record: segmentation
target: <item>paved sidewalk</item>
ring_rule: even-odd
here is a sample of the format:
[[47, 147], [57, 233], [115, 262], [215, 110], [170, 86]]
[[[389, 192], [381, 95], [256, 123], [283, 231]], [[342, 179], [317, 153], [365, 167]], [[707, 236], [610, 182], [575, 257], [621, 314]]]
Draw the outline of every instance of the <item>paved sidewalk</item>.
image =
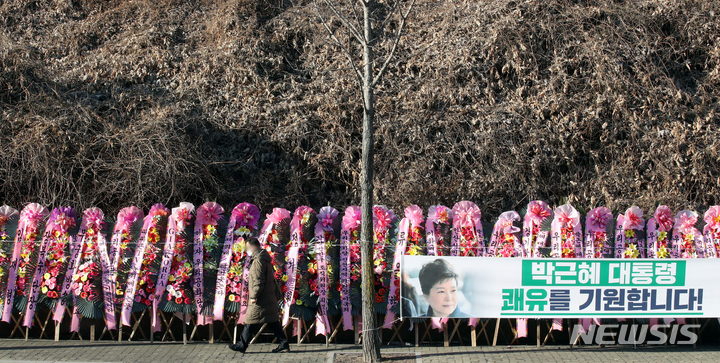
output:
[[[235, 361], [268, 363], [275, 362], [327, 363], [334, 353], [347, 353], [360, 352], [360, 347], [353, 345], [333, 345], [329, 347], [319, 344], [291, 345], [292, 352], [276, 354], [270, 352], [274, 345], [268, 344], [254, 344], [245, 355], [229, 350], [226, 345], [195, 342], [188, 344], [164, 342], [160, 343], [134, 342], [119, 344], [112, 341], [59, 341], [35, 340], [1, 339], [0, 344], [0, 363], [12, 361], [97, 362], [145, 362], [202, 363]], [[566, 346], [549, 346], [538, 348], [533, 346], [473, 347], [463, 346], [451, 347], [429, 346], [417, 347], [382, 347], [385, 353], [419, 353], [418, 362], [426, 363], [439, 362], [487, 362], [502, 361], [525, 362], [584, 362], [588, 361], [605, 362], [717, 362], [720, 358], [720, 346], [682, 347], [678, 346], [668, 347], [610, 347], [584, 346], [571, 349]]]

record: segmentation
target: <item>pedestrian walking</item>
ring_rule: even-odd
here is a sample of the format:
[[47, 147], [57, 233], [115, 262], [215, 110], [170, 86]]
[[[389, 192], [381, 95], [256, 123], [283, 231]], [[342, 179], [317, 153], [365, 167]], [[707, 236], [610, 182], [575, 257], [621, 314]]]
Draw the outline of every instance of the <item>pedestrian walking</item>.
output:
[[229, 345], [230, 349], [244, 353], [249, 345], [252, 338], [257, 332], [263, 323], [271, 329], [280, 344], [271, 352], [276, 353], [289, 350], [289, 344], [280, 322], [279, 309], [279, 301], [282, 297], [281, 290], [275, 280], [271, 257], [268, 252], [261, 248], [257, 238], [249, 238], [246, 244], [246, 252], [250, 258], [249, 283], [249, 301], [247, 311], [244, 320], [244, 326], [239, 342]]

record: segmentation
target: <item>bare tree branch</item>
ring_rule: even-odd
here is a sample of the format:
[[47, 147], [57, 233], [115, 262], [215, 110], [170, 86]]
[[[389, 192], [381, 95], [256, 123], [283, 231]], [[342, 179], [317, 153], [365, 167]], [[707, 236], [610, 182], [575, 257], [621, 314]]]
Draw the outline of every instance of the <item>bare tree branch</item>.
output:
[[[340, 13], [330, 0], [323, 0], [343, 24], [347, 27], [349, 32], [362, 44], [366, 44], [366, 40], [362, 35], [347, 19], [347, 18], [340, 14]], [[315, 1], [316, 10], [319, 12], [319, 10]]]
[[406, 22], [406, 20], [415, 4], [416, 0], [412, 0], [407, 10], [404, 14], [400, 11], [401, 18], [396, 37], [395, 38], [391, 50], [380, 69], [377, 73], [372, 83], [372, 86], [375, 86], [382, 77], [388, 66], [393, 57], [402, 34], [403, 29]]
[[313, 1], [317, 13], [322, 25], [327, 31], [334, 43], [340, 48], [342, 52], [348, 59], [352, 68], [354, 71], [361, 85], [365, 83], [365, 79], [360, 71], [358, 67], [355, 63], [352, 58], [352, 53], [348, 49], [344, 47], [340, 41], [335, 35], [333, 31], [330, 28], [326, 20], [322, 15], [317, 4], [317, 0]]
[[400, 3], [400, 0], [396, 0], [384, 19], [383, 20], [375, 31], [378, 35], [383, 33], [385, 27], [393, 17], [398, 8], [398, 4]]

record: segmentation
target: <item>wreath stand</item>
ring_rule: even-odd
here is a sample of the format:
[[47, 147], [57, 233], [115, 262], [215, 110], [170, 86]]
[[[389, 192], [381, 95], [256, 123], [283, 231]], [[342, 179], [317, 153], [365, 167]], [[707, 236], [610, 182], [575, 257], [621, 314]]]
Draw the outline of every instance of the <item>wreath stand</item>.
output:
[[[226, 317], [224, 315], [222, 321], [223, 327], [220, 336], [218, 337], [218, 341], [221, 341], [226, 334], [228, 338], [228, 340], [232, 339], [234, 344], [235, 342], [230, 333], [229, 329], [229, 325], [233, 320], [233, 319], [237, 320], [237, 316], [236, 314], [232, 314]], [[237, 324], [235, 324], [236, 328]]]
[[449, 318], [453, 323], [453, 328], [452, 332], [448, 335], [449, 329], [449, 325], [446, 323], [443, 324], [443, 330], [444, 346], [449, 347], [452, 340], [456, 335], [459, 339], [461, 346], [463, 343], [462, 338], [458, 331], [459, 326], [460, 326], [459, 322], [463, 320], [455, 318]]
[[176, 319], [176, 315], [172, 314], [169, 322], [164, 312], [160, 310], [159, 314], [161, 319], [161, 328], [164, 323], [165, 328], [165, 332], [162, 337], [160, 341], [166, 341], [166, 337], [169, 335], [171, 337], [171, 341], [175, 341], [176, 340], [172, 331], [171, 324]]
[[17, 314], [17, 316], [13, 313], [12, 315], [11, 313], [11, 320], [14, 324], [14, 326], [9, 337], [9, 338], [13, 338], [16, 330], [22, 335], [23, 335], [23, 337], [27, 342], [27, 329], [22, 329], [21, 323], [23, 319], [24, 315], [25, 314], [21, 312]]
[[[548, 330], [548, 332], [544, 339], [542, 343], [543, 346], [547, 344], [547, 343], [550, 338], [554, 344], [556, 341], [554, 336], [553, 333], [554, 330], [552, 328], [554, 319], [543, 319], [545, 325]], [[538, 320], [538, 327], [540, 324], [540, 320]], [[539, 333], [538, 334], [538, 341], [539, 339]], [[537, 327], [538, 331], [539, 332], [539, 327], [538, 329]]]
[[359, 332], [360, 324], [360, 316], [353, 316], [354, 332], [354, 344], [359, 345], [362, 341], [362, 336], [360, 330]]
[[[402, 344], [404, 345], [405, 343], [402, 338], [401, 333], [401, 329], [405, 324], [406, 320], [401, 318], [398, 322], [393, 323], [392, 327], [393, 333], [387, 344], [388, 345], [397, 340], [398, 341]], [[412, 322], [409, 320], [407, 320], [411, 325], [412, 327]]]
[[[52, 312], [53, 311], [49, 310], [45, 318], [44, 322], [39, 318], [39, 314], [37, 312], [34, 317], [34, 321], [39, 325], [41, 329], [41, 333], [40, 334], [39, 339], [45, 338], [50, 339], [47, 335], [46, 328], [52, 315]], [[24, 337], [26, 342], [28, 341], [29, 335], [29, 327], [26, 327]]]
[[415, 330], [415, 346], [418, 347], [420, 346], [418, 345], [425, 342], [425, 338], [428, 338], [428, 342], [432, 344], [432, 340], [430, 336], [430, 333], [433, 328], [432, 324], [429, 319], [424, 319], [422, 320], [425, 329], [421, 340], [418, 339], [419, 335], [419, 325]]
[[482, 335], [485, 339], [488, 346], [490, 345], [490, 341], [487, 332], [487, 327], [491, 320], [492, 319], [479, 319], [478, 324], [480, 327], [479, 331], [476, 326], [471, 326], [471, 346], [476, 347], [478, 338]]
[[696, 318], [692, 320], [694, 320], [696, 324], [701, 324], [701, 325], [697, 333], [698, 337], [697, 341], [692, 345], [695, 349], [697, 347], [697, 343], [700, 339], [704, 330], [709, 326], [711, 321], [716, 319], [702, 319], [702, 323], [701, 323], [699, 318]]
[[[61, 327], [64, 316], [64, 314], [62, 318], [61, 316], [61, 320], [55, 323], [55, 330], [54, 341], [59, 341]], [[66, 314], [69, 314], [67, 315], [72, 316], [72, 314], [67, 306], [65, 306], [64, 309]]]
[[[283, 328], [284, 332], [288, 327], [292, 326], [292, 330], [293, 334], [288, 335], [291, 336], [295, 333], [297, 333], [297, 345], [299, 346], [309, 337], [311, 330], [315, 325], [315, 321], [313, 321], [309, 327], [307, 325], [305, 321], [300, 319], [297, 317], [290, 317], [288, 322]], [[303, 335], [303, 331], [305, 332]]]
[[511, 330], [513, 335], [513, 339], [510, 341], [509, 345], [516, 343], [518, 338], [517, 333], [517, 328], [513, 326], [512, 321], [511, 323], [510, 319], [505, 319], [497, 318], [496, 320], [494, 334], [493, 342], [492, 346], [496, 346], [500, 328], [502, 321], [507, 321], [508, 324]]
[[114, 335], [112, 332], [112, 330], [108, 329], [107, 318], [105, 317], [104, 319], [105, 325], [102, 331], [98, 340], [102, 340], [106, 333], [110, 335], [110, 339], [113, 340], [115, 339]]
[[331, 320], [329, 316], [328, 319], [330, 322], [331, 332], [330, 336], [326, 340], [326, 345], [327, 345], [334, 340], [338, 332], [341, 331], [342, 327], [342, 323], [343, 321], [341, 315], [334, 327]]
[[[137, 331], [139, 326], [147, 311], [147, 308], [141, 312], [140, 317], [137, 317], [137, 313], [131, 313], [131, 316], [134, 321], [128, 341], [131, 341]], [[121, 343], [122, 341], [122, 332], [123, 328], [122, 323], [118, 330], [118, 342]], [[143, 339], [147, 339], [146, 335], [141, 328], [139, 331]]]

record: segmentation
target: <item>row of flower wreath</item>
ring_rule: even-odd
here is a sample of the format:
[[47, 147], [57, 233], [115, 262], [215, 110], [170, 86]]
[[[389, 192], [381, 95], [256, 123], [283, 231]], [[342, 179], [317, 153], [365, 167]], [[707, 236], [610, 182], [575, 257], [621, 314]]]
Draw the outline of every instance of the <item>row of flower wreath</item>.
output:
[[[196, 209], [191, 203], [182, 203], [171, 211], [161, 204], [154, 205], [146, 217], [137, 206], [121, 209], [111, 231], [102, 211], [95, 207], [84, 211], [81, 220], [71, 207], [54, 208], [51, 213], [39, 204], [29, 204], [20, 212], [7, 206], [0, 207], [0, 291], [7, 291], [0, 299], [2, 320], [8, 322], [13, 310], [24, 313], [24, 326], [31, 326], [36, 307], [42, 305], [50, 309], [56, 322], [62, 321], [66, 307], [73, 309], [71, 329], [77, 330], [79, 318], [105, 318], [109, 328], [115, 328], [117, 315], [123, 325], [129, 325], [131, 313], [152, 309], [154, 329], [159, 330], [158, 311], [198, 313], [199, 325], [222, 317], [225, 311], [236, 314], [241, 324], [247, 305], [247, 283], [248, 259], [244, 251], [245, 239], [257, 235], [272, 258], [276, 279], [282, 282], [284, 323], [293, 315], [316, 320], [319, 334], [325, 334], [328, 315], [342, 314], [345, 329], [353, 329], [352, 317], [360, 311], [360, 254], [359, 247], [360, 207], [347, 207], [343, 217], [333, 207], [323, 207], [318, 214], [311, 207], [301, 206], [293, 213], [276, 207], [259, 229], [260, 211], [255, 205], [243, 202], [233, 209], [227, 221], [223, 223], [224, 208], [210, 201]], [[398, 310], [399, 292], [399, 259], [403, 254], [517, 257], [552, 257], [679, 258], [717, 257], [720, 240], [720, 207], [714, 206], [706, 210], [701, 227], [695, 212], [685, 210], [673, 215], [669, 207], [660, 205], [646, 224], [641, 208], [633, 207], [615, 217], [607, 207], [594, 208], [586, 214], [583, 234], [580, 212], [568, 204], [552, 209], [543, 201], [530, 201], [523, 215], [511, 210], [499, 216], [486, 243], [481, 221], [481, 211], [473, 202], [462, 201], [453, 207], [431, 206], [425, 221], [422, 209], [414, 205], [406, 208], [399, 224], [393, 211], [383, 206], [373, 207], [375, 283], [375, 298], [379, 313], [386, 313], [385, 327], [389, 326]]]

